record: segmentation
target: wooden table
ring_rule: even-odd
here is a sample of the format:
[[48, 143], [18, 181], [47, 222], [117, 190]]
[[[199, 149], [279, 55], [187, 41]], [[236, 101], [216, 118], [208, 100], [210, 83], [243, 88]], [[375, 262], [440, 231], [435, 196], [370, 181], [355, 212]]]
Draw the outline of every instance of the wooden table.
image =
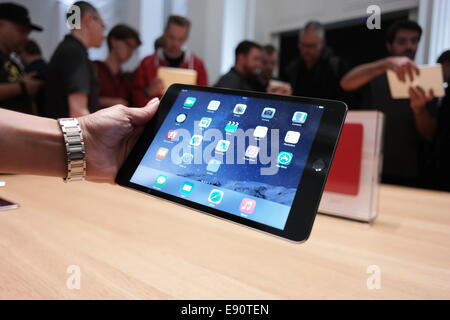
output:
[[[87, 183], [64, 184], [60, 179], [25, 176], [3, 176], [8, 185], [0, 190], [0, 195], [21, 205], [19, 210], [0, 213], [0, 299], [273, 299], [383, 299], [450, 299], [450, 194], [388, 186], [382, 186], [379, 219], [372, 225], [319, 215], [316, 220], [311, 237], [305, 244], [294, 244], [230, 223], [216, 219], [171, 203], [116, 186]], [[367, 289], [367, 279], [372, 275], [366, 272], [370, 265], [379, 266], [381, 289]], [[79, 266], [81, 289], [70, 290], [65, 283], [74, 273], [68, 273], [68, 267]]]

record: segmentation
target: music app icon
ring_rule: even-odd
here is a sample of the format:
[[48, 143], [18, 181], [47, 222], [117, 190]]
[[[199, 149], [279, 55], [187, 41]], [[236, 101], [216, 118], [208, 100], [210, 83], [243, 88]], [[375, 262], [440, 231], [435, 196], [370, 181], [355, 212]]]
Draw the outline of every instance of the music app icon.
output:
[[243, 213], [250, 214], [254, 212], [256, 205], [256, 201], [251, 199], [245, 198], [241, 201], [240, 210]]

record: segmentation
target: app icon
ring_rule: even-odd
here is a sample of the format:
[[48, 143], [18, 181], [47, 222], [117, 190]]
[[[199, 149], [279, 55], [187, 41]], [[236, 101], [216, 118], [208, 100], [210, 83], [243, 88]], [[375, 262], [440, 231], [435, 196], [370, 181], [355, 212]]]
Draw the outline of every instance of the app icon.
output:
[[276, 109], [274, 108], [265, 108], [262, 113], [262, 118], [268, 119], [272, 119], [274, 116], [276, 112]]
[[220, 105], [220, 101], [212, 100], [211, 102], [210, 100], [209, 106], [208, 104], [207, 110], [213, 111], [217, 111]]
[[169, 151], [169, 149], [165, 148], [161, 148], [157, 151], [156, 158], [161, 159], [167, 158], [166, 157]]
[[229, 148], [230, 144], [230, 141], [224, 140], [220, 140], [217, 145], [216, 147], [216, 151], [223, 152], [227, 152]]
[[187, 119], [187, 115], [185, 114], [179, 114], [176, 118], [176, 122], [178, 123], [182, 123]]
[[223, 191], [217, 189], [213, 189], [209, 195], [208, 200], [210, 202], [214, 204], [218, 204], [221, 203], [222, 199], [223, 199], [224, 193]]
[[297, 144], [299, 140], [301, 135], [300, 132], [292, 131], [288, 131], [285, 137], [285, 142], [288, 143], [293, 144]]
[[225, 131], [231, 133], [235, 133], [237, 130], [239, 126], [239, 122], [229, 121], [225, 128]]
[[188, 153], [184, 153], [182, 156], [181, 161], [182, 159], [182, 163], [187, 165], [192, 163], [194, 156], [192, 154]]
[[251, 199], [245, 198], [241, 201], [240, 210], [243, 213], [250, 214], [254, 212], [256, 205], [256, 201]]
[[255, 146], [249, 146], [246, 151], [245, 156], [249, 158], [257, 158], [260, 148]]
[[190, 145], [194, 146], [198, 146], [202, 143], [203, 137], [200, 135], [195, 135], [191, 137]]
[[294, 117], [293, 115], [292, 122], [295, 123], [302, 124], [306, 122], [308, 114], [304, 112], [295, 112]]
[[215, 173], [218, 172], [219, 169], [222, 163], [220, 160], [212, 159], [208, 162], [207, 169], [207, 171]]
[[292, 153], [284, 152], [280, 152], [278, 156], [278, 161], [277, 159], [278, 164], [287, 166], [288, 165], [292, 162], [293, 155]]
[[255, 130], [254, 131], [254, 137], [259, 138], [261, 139], [266, 137], [268, 130], [268, 128], [263, 126], [257, 126]]
[[200, 120], [199, 127], [204, 128], [208, 128], [210, 125], [212, 121], [212, 118], [206, 117], [204, 117]]
[[197, 100], [197, 98], [192, 97], [188, 97], [185, 101], [184, 103], [184, 107], [188, 108], [192, 108]]
[[166, 183], [168, 179], [169, 178], [165, 175], [159, 175], [156, 179], [154, 183], [155, 186], [161, 187], [166, 184]]
[[247, 106], [248, 105], [242, 104], [237, 104], [234, 109], [233, 113], [237, 115], [243, 115], [245, 113]]
[[180, 190], [181, 193], [186, 195], [192, 193], [194, 186], [194, 184], [190, 182], [185, 182], [182, 186]]
[[178, 136], [178, 132], [174, 130], [170, 130], [167, 134], [166, 136], [166, 140], [170, 141], [174, 141], [176, 140]]

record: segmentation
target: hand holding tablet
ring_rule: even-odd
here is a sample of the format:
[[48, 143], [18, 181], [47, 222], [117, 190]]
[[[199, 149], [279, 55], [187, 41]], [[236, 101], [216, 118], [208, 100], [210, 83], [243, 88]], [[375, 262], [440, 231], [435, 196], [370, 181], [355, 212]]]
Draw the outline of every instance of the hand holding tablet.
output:
[[251, 92], [177, 84], [170, 87], [161, 101], [161, 108], [146, 128], [117, 176], [116, 181], [120, 185], [160, 197], [196, 210], [296, 242], [304, 241], [309, 237], [347, 109], [344, 103], [334, 101], [306, 98], [282, 96]]
[[428, 94], [432, 90], [435, 97], [443, 97], [445, 94], [442, 66], [440, 65], [428, 66], [420, 66], [418, 74], [413, 73], [411, 81], [411, 76], [407, 76], [403, 79], [399, 79], [398, 75], [394, 71], [390, 70], [387, 71], [387, 76], [390, 88], [391, 95], [393, 99], [410, 99], [410, 88], [412, 87], [416, 88], [418, 87]]

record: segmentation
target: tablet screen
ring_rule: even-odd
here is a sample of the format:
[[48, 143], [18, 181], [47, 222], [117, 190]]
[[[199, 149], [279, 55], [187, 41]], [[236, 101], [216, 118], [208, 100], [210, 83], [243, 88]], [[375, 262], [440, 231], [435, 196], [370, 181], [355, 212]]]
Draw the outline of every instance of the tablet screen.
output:
[[324, 106], [219, 93], [182, 89], [179, 93], [130, 180], [132, 183], [206, 206], [212, 207], [218, 210], [282, 230], [285, 226], [324, 111]]

